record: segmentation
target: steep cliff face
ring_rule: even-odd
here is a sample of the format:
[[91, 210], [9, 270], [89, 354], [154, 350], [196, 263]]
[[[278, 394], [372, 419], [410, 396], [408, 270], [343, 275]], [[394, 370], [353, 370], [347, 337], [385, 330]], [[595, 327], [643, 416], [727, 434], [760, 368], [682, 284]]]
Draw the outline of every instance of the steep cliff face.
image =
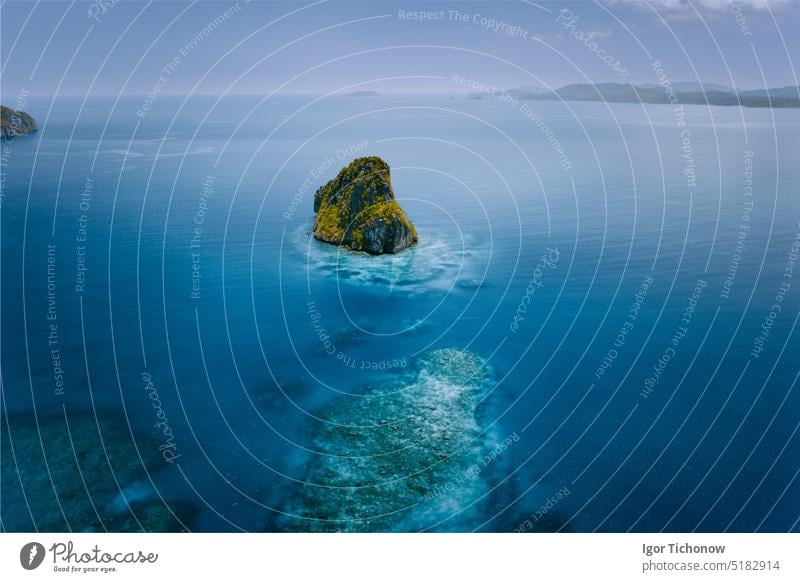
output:
[[319, 240], [372, 254], [397, 253], [417, 242], [418, 238], [415, 228], [395, 199], [388, 164], [379, 157], [372, 156], [357, 159], [341, 170], [335, 178], [317, 190], [314, 201], [315, 218], [314, 235]]
[[29, 114], [9, 108], [5, 106], [0, 106], [0, 137], [7, 139], [11, 139], [16, 136], [35, 132], [38, 130], [36, 122]]

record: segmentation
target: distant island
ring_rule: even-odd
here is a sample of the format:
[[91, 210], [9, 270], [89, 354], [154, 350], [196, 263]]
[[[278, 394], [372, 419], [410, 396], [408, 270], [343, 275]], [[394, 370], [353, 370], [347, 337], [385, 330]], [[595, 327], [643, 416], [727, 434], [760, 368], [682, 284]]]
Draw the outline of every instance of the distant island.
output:
[[[555, 100], [574, 101], [599, 101], [619, 103], [686, 104], [755, 107], [793, 108], [800, 107], [800, 88], [795, 86], [767, 89], [740, 91], [718, 84], [704, 84], [689, 82], [676, 82], [670, 86], [670, 92], [660, 85], [652, 84], [637, 85], [614, 83], [586, 84], [569, 84], [553, 91], [536, 88], [528, 89], [524, 87], [509, 89], [502, 92], [487, 93], [487, 96], [501, 97], [507, 95], [520, 100], [532, 100], [551, 101]], [[474, 94], [468, 94], [467, 99], [475, 99]]]
[[389, 164], [377, 156], [369, 156], [356, 159], [341, 170], [335, 178], [317, 190], [314, 199], [314, 209], [316, 216], [313, 234], [319, 240], [375, 255], [400, 252], [418, 241], [416, 230], [396, 200], [391, 183]]
[[12, 139], [16, 136], [31, 133], [38, 131], [37, 125], [34, 119], [28, 114], [24, 112], [15, 110], [9, 107], [0, 105], [0, 138], [7, 139]]
[[343, 94], [348, 97], [376, 97], [381, 95], [379, 92], [370, 90], [362, 90], [360, 91], [355, 91]]

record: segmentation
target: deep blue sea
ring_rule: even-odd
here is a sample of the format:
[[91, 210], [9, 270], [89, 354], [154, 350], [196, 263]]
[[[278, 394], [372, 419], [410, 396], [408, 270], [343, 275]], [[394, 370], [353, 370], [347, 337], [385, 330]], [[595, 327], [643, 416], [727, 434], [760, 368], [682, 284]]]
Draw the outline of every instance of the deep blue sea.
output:
[[[425, 353], [444, 348], [468, 351], [485, 361], [492, 377], [479, 411], [482, 432], [509, 443], [484, 470], [487, 487], [436, 526], [420, 517], [409, 529], [505, 531], [783, 531], [800, 529], [799, 340], [794, 331], [800, 308], [800, 282], [794, 261], [800, 232], [800, 111], [591, 103], [509, 102], [428, 96], [323, 97], [307, 96], [161, 96], [144, 111], [145, 97], [31, 99], [26, 110], [39, 121], [40, 133], [4, 143], [0, 243], [3, 414], [43, 422], [95, 412], [113, 419], [144, 456], [156, 456], [145, 478], [119, 483], [119, 502], [155, 498], [195, 508], [186, 528], [203, 531], [273, 530], [317, 451], [313, 434], [330, 406], [360, 397], [365, 387], [404, 381]], [[390, 164], [395, 194], [420, 234], [420, 244], [399, 255], [374, 257], [350, 253], [312, 239], [313, 193], [355, 157], [377, 154]], [[38, 518], [20, 506], [3, 508], [4, 529], [33, 530]], [[3, 428], [4, 450], [14, 448], [15, 430]], [[67, 514], [63, 530], [88, 528]], [[53, 494], [45, 480], [34, 495]]]

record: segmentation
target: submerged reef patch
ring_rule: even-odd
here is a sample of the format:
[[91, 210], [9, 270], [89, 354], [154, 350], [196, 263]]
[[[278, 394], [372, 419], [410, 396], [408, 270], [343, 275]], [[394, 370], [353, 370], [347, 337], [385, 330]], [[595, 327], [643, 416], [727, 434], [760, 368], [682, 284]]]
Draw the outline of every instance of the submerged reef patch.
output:
[[491, 375], [484, 361], [472, 353], [453, 349], [440, 349], [422, 356], [413, 371], [399, 374], [396, 381], [369, 387], [365, 392], [334, 404], [322, 417], [325, 422], [313, 436], [313, 448], [318, 452], [307, 462], [304, 483], [295, 486], [278, 522], [278, 528], [287, 531], [414, 531], [425, 529], [436, 531], [462, 531], [477, 527], [487, 514], [489, 479], [486, 469], [514, 439], [500, 441], [494, 431], [482, 427], [476, 410], [486, 396], [491, 384]]
[[181, 531], [187, 528], [196, 511], [186, 503], [167, 504], [158, 497], [147, 477], [148, 471], [157, 470], [161, 461], [154, 443], [142, 440], [138, 452], [130, 434], [111, 418], [85, 413], [71, 413], [66, 416], [39, 416], [37, 421], [31, 413], [0, 417], [4, 443], [0, 460], [3, 528], [8, 531], [64, 532], [68, 531], [159, 532]]

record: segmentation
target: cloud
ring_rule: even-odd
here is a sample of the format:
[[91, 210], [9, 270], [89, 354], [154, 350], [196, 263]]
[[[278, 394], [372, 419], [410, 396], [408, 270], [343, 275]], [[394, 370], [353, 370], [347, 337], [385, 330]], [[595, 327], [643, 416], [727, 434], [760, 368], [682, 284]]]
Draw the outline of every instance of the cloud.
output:
[[531, 35], [531, 40], [539, 41], [545, 44], [551, 44], [563, 40], [564, 36], [562, 33], [554, 33], [550, 34], [535, 34]]
[[605, 39], [610, 38], [614, 36], [614, 31], [610, 29], [599, 31], [591, 31], [590, 34], [594, 37], [592, 38]]
[[481, 51], [482, 53], [496, 56], [501, 57], [505, 56], [505, 50], [499, 47], [491, 47], [489, 48], [483, 48]]
[[764, 11], [768, 9], [774, 10], [793, 5], [800, 5], [799, 0], [632, 0], [603, 0], [610, 5], [626, 5], [648, 10], [651, 8], [663, 13], [693, 12], [692, 5], [699, 10], [704, 10], [712, 12], [720, 12], [728, 10], [733, 6], [737, 6], [743, 10]]

